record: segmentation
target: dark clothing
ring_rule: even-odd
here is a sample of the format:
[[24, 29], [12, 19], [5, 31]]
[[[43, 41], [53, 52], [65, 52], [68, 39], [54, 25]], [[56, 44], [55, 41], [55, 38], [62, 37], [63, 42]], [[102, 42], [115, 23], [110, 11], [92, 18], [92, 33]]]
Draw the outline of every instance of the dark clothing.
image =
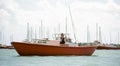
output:
[[64, 38], [61, 38], [60, 44], [65, 44], [65, 42]]

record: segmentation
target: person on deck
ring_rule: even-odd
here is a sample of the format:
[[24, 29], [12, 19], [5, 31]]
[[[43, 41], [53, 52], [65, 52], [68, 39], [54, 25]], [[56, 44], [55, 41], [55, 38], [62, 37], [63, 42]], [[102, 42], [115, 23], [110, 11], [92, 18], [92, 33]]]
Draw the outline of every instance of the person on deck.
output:
[[65, 44], [65, 38], [63, 33], [61, 33], [60, 42], [60, 44]]

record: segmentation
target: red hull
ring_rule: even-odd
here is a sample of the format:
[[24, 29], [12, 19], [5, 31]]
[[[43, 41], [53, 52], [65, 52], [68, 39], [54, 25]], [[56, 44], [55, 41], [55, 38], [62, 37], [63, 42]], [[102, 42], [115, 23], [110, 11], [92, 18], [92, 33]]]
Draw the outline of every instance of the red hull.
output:
[[25, 43], [21, 42], [12, 42], [12, 44], [18, 53], [19, 55], [24, 56], [36, 55], [45, 56], [56, 56], [60, 55], [58, 56], [69, 55], [84, 55], [88, 56], [92, 55], [96, 48], [95, 46], [89, 46], [77, 47], [73, 47], [59, 46], [46, 45], [40, 44]]
[[98, 46], [97, 49], [100, 50], [104, 49], [103, 50], [105, 49], [106, 50], [120, 50], [120, 48], [115, 47], [111, 47], [103, 46]]

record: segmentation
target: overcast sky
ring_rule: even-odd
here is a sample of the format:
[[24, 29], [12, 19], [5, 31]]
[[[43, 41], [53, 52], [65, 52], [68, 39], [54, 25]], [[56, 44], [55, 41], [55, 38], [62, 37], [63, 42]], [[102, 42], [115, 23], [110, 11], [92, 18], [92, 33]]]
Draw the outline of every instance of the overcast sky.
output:
[[[101, 28], [102, 42], [104, 43], [108, 43], [112, 42], [113, 43], [118, 43], [118, 32], [120, 32], [120, 0], [0, 0], [0, 31], [2, 34], [2, 43], [9, 44], [11, 36], [13, 36], [13, 40], [16, 41], [21, 41], [25, 39], [26, 38], [27, 28], [27, 23], [29, 23], [31, 27], [37, 31], [38, 29], [41, 25], [41, 20], [42, 20], [44, 28], [43, 31], [45, 34], [49, 34], [49, 36], [52, 36], [52, 34], [57, 33], [59, 32], [59, 27], [60, 25], [60, 33], [65, 33], [65, 29], [66, 19], [67, 17], [68, 33], [70, 33], [70, 37], [74, 40], [73, 35], [74, 32], [72, 31], [75, 31], [77, 40], [79, 42], [86, 42], [87, 40], [87, 25], [89, 25], [90, 40], [91, 42], [95, 40], [96, 40], [96, 22]], [[71, 19], [68, 7], [70, 5], [71, 12], [73, 19], [74, 24], [75, 26], [75, 30], [72, 29], [72, 26]], [[111, 41], [110, 42], [110, 37], [111, 37]], [[38, 34], [37, 36], [39, 36]]]

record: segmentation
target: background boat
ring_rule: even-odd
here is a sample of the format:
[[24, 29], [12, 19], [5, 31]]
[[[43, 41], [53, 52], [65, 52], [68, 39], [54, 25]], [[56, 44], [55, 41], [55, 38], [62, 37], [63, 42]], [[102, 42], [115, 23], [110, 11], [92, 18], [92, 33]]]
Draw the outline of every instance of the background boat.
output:
[[116, 47], [104, 46], [98, 46], [97, 49], [100, 50], [120, 50], [120, 47]]

